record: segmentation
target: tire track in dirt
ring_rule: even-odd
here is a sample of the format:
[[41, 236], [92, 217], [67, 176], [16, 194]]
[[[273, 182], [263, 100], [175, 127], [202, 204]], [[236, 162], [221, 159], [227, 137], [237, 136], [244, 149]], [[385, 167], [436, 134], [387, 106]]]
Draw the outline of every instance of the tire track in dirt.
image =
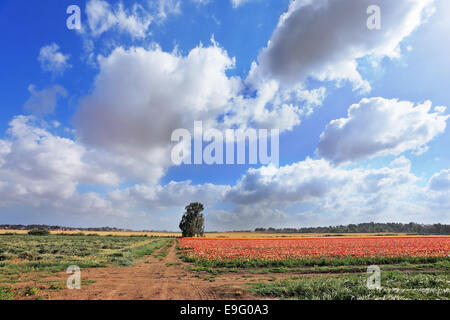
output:
[[163, 278], [163, 284], [161, 290], [160, 299], [165, 300], [169, 300], [167, 299], [172, 298], [168, 296], [169, 277], [168, 279], [167, 269], [171, 266], [169, 266], [166, 264], [171, 262], [170, 261], [172, 258], [172, 253], [174, 253], [174, 248], [176, 247], [172, 244], [169, 249], [169, 251], [165, 259], [166, 268], [163, 269], [163, 275], [162, 280]]

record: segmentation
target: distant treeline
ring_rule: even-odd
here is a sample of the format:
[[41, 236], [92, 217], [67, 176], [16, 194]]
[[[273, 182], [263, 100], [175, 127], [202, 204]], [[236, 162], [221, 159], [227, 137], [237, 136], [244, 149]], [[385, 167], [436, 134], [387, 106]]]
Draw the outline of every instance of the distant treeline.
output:
[[[256, 228], [254, 232], [279, 233], [327, 233], [331, 234], [344, 233], [398, 233], [421, 234], [441, 234], [450, 235], [450, 225], [441, 224], [425, 225], [411, 222], [407, 224], [397, 223], [372, 223], [351, 224], [344, 226], [315, 227], [293, 228]], [[36, 229], [54, 231], [95, 231], [118, 232], [136, 232], [135, 230], [114, 228], [115, 227], [103, 227], [81, 228], [57, 226], [45, 225], [36, 225], [4, 224], [0, 226], [0, 230], [31, 230]], [[142, 232], [168, 232], [164, 231], [142, 230]], [[230, 231], [228, 232], [252, 232], [248, 230]], [[209, 231], [208, 233], [217, 233]]]
[[30, 230], [37, 229], [41, 230], [62, 231], [77, 231], [81, 230], [86, 231], [112, 231], [119, 232], [124, 231], [129, 231], [129, 230], [113, 228], [114, 227], [109, 227], [87, 228], [82, 228], [64, 227], [60, 226], [42, 225], [23, 225], [17, 224], [19, 225], [9, 224], [3, 224], [5, 225], [0, 225], [0, 230]]
[[341, 225], [337, 226], [321, 227], [308, 227], [296, 229], [294, 228], [284, 228], [280, 229], [270, 228], [256, 228], [254, 232], [281, 233], [332, 233], [330, 234], [339, 233], [400, 233], [423, 234], [450, 234], [450, 225], [439, 224], [427, 225], [419, 224], [411, 222], [407, 224], [397, 223], [372, 223], [350, 224], [345, 226]]
[[48, 225], [42, 225], [34, 224], [30, 225], [12, 224], [4, 224], [0, 226], [0, 230], [32, 230], [36, 229], [40, 230], [59, 231], [94, 231], [117, 232], [162, 232], [160, 233], [166, 232], [170, 232], [165, 230], [140, 230], [124, 229], [112, 227], [90, 227], [86, 228], [76, 227], [71, 227]]

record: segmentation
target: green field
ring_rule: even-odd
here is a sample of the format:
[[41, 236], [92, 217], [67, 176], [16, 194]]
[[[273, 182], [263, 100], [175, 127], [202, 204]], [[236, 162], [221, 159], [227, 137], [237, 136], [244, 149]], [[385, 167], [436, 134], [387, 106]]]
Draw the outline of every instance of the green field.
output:
[[371, 300], [375, 299], [400, 300], [406, 299], [423, 300], [446, 300], [450, 299], [450, 276], [448, 271], [424, 271], [420, 272], [402, 271], [385, 271], [381, 273], [381, 289], [369, 289], [366, 284], [368, 275], [360, 274], [353, 275], [349, 274], [343, 275], [323, 275], [311, 277], [294, 277], [289, 280], [266, 283], [260, 283], [252, 284], [250, 289], [254, 294], [265, 297], [273, 297], [285, 299], [318, 300]]
[[[42, 236], [20, 235], [0, 235], [0, 299], [13, 299], [15, 295], [12, 288], [15, 283], [42, 282], [47, 277], [67, 269], [71, 265], [76, 265], [82, 268], [106, 267], [111, 265], [122, 266], [132, 265], [134, 260], [150, 254], [167, 244], [170, 239], [132, 236], [65, 235], [54, 235]], [[33, 291], [32, 286], [26, 290]]]

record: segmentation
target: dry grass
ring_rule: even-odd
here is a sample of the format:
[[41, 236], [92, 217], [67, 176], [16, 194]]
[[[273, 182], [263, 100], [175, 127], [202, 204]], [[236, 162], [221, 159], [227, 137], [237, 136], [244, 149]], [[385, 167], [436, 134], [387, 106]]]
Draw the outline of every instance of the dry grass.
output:
[[[221, 232], [217, 233], [206, 233], [205, 238], [250, 238], [248, 239], [257, 238], [303, 238], [332, 236], [335, 237], [362, 237], [383, 235], [383, 233], [362, 233], [340, 234], [328, 234], [312, 233], [304, 234], [306, 233], [297, 234], [267, 233], [245, 232]], [[97, 231], [85, 231], [81, 230], [77, 231], [51, 231], [51, 234], [76, 234], [81, 232], [85, 234], [96, 234], [102, 236], [143, 236], [145, 235], [149, 237], [180, 237], [182, 233], [170, 232], [119, 232]], [[11, 233], [26, 234], [29, 230], [0, 230], [0, 234]], [[399, 236], [405, 236], [407, 233], [395, 233]], [[389, 236], [393, 234], [385, 234]]]
[[[101, 236], [143, 236], [148, 235], [146, 236], [163, 237], [174, 237], [181, 236], [181, 233], [167, 232], [130, 232], [96, 231], [78, 230], [66, 231], [56, 230], [49, 233], [54, 234], [69, 234], [67, 235], [73, 234], [84, 233], [85, 235], [94, 234]], [[23, 234], [27, 234], [29, 230], [0, 230], [0, 234], [10, 233]]]

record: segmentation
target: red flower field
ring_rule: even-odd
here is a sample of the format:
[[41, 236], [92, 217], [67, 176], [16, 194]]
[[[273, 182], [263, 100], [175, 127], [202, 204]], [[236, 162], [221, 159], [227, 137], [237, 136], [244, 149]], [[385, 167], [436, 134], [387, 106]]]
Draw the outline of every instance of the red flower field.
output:
[[184, 257], [191, 260], [202, 261], [249, 261], [256, 260], [261, 261], [308, 260], [350, 258], [409, 258], [448, 257], [450, 253], [450, 237], [359, 237], [357, 238], [307, 238], [273, 239], [212, 239], [190, 238], [180, 239], [178, 245]]

